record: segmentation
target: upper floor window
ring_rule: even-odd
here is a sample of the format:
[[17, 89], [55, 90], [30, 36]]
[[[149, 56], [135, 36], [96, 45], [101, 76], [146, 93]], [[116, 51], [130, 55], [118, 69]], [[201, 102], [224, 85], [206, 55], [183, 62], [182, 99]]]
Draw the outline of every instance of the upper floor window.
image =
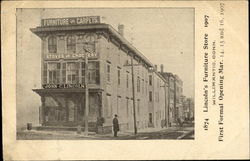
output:
[[67, 37], [67, 50], [68, 52], [72, 52], [75, 53], [76, 51], [76, 37], [73, 35], [71, 35]]
[[149, 75], [149, 85], [152, 85], [152, 75]]
[[127, 97], [126, 102], [126, 116], [129, 117], [129, 99]]
[[[56, 84], [65, 83], [70, 84], [85, 83], [85, 63], [83, 62], [50, 62], [48, 63], [44, 63], [43, 74], [43, 83], [45, 84], [49, 83], [52, 84]], [[89, 62], [88, 63], [88, 83], [91, 84], [99, 84], [100, 77], [99, 74], [99, 62], [97, 61], [91, 61]], [[81, 64], [81, 69], [80, 67]]]
[[50, 38], [49, 36], [48, 43], [48, 49], [49, 53], [56, 53], [57, 51], [57, 38], [55, 36], [51, 36]]
[[[98, 84], [99, 82], [99, 62], [93, 61], [94, 62], [89, 62], [88, 65], [88, 83], [91, 84]], [[84, 73], [85, 75], [85, 72]]]
[[47, 72], [48, 82], [46, 83], [55, 84], [56, 84], [60, 82], [60, 63], [48, 63]]
[[121, 83], [121, 80], [120, 75], [121, 77], [120, 70], [119, 68], [118, 71], [118, 85], [122, 84]]
[[126, 79], [126, 87], [129, 88], [129, 76], [127, 72]]
[[67, 83], [73, 84], [75, 83], [79, 83], [79, 63], [77, 62], [69, 62], [71, 63], [67, 63]]
[[152, 95], [152, 91], [149, 91], [149, 101], [151, 102], [153, 99]]
[[137, 92], [140, 92], [140, 77], [138, 77], [137, 80]]
[[110, 79], [110, 75], [111, 69], [110, 64], [107, 64], [107, 81], [110, 82], [111, 80]]

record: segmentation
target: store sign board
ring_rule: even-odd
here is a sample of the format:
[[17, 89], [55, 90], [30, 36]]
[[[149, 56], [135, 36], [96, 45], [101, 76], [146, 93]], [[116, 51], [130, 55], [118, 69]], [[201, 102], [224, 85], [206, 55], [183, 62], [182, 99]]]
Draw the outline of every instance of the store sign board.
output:
[[[59, 54], [45, 54], [44, 58], [47, 60], [54, 59], [74, 59], [85, 58], [85, 53], [73, 54], [61, 54], [57, 53]], [[87, 57], [90, 58], [97, 58], [97, 53], [87, 53]]]
[[42, 87], [46, 89], [61, 89], [64, 88], [62, 89], [69, 88], [85, 88], [85, 85], [83, 84], [43, 84]]
[[41, 25], [42, 27], [59, 26], [77, 25], [90, 24], [96, 24], [100, 23], [100, 16], [87, 16], [83, 17], [79, 17], [63, 18], [59, 18], [43, 19], [41, 21]]

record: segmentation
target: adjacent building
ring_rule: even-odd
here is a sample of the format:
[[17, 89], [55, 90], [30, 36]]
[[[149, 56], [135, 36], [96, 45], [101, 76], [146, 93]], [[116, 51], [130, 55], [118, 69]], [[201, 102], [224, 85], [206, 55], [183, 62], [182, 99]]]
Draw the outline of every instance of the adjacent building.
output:
[[163, 76], [157, 71], [157, 67], [155, 64], [155, 67], [150, 70], [149, 71], [149, 100], [148, 104], [149, 110], [149, 126], [152, 127], [157, 127], [157, 128], [166, 126], [167, 117], [168, 113], [168, 108], [167, 106], [168, 102], [167, 88], [166, 83], [167, 83]]

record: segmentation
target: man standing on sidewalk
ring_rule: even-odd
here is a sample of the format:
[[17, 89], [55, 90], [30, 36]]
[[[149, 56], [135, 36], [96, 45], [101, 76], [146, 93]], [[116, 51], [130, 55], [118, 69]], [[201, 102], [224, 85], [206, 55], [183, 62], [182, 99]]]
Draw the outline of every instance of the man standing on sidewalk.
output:
[[119, 130], [119, 124], [117, 116], [118, 117], [115, 113], [115, 118], [113, 120], [113, 125], [114, 137], [117, 137], [117, 133]]

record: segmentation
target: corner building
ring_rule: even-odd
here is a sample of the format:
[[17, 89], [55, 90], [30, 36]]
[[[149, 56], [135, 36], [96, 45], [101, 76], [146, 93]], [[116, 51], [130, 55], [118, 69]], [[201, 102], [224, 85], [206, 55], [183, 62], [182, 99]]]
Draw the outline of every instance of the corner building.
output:
[[[136, 124], [138, 129], [148, 128], [149, 123], [148, 98], [149, 68], [153, 68], [153, 64], [128, 42], [123, 36], [123, 26], [118, 27], [120, 31], [118, 33], [111, 25], [100, 23], [100, 19], [97, 15], [96, 17], [83, 17], [80, 22], [77, 18], [51, 19], [43, 19], [41, 26], [31, 29], [31, 31], [41, 38], [42, 43], [41, 48], [41, 74], [42, 80], [41, 89], [32, 90], [41, 96], [41, 104], [39, 116], [40, 122], [43, 126], [59, 126], [76, 127], [78, 124], [84, 126], [85, 106], [85, 77], [86, 65], [88, 70], [89, 106], [88, 122], [90, 130], [94, 128], [98, 118], [103, 118], [104, 122], [103, 127], [105, 132], [111, 132], [112, 128], [112, 121], [114, 114], [118, 115], [121, 130], [129, 130], [134, 128], [134, 120], [132, 86], [132, 63], [133, 65], [135, 100]], [[88, 65], [85, 64], [85, 58], [86, 54], [88, 58]]]

